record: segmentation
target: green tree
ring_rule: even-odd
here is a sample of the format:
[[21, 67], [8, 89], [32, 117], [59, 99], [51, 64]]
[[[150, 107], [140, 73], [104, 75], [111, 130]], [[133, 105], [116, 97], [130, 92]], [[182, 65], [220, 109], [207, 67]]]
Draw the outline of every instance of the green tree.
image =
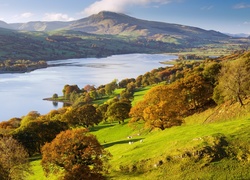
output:
[[105, 85], [105, 92], [107, 95], [111, 95], [113, 92], [117, 87], [117, 80], [116, 79], [114, 80], [110, 83]]
[[30, 173], [30, 169], [28, 157], [28, 153], [20, 143], [11, 137], [1, 137], [0, 140], [0, 179], [3, 180], [21, 180], [25, 179], [26, 175]]
[[209, 82], [213, 85], [217, 85], [216, 84], [218, 80], [218, 76], [220, 72], [221, 68], [221, 63], [215, 62], [211, 62], [207, 64], [206, 63], [203, 73], [203, 75], [207, 80], [208, 78]]
[[98, 98], [98, 94], [96, 90], [92, 90], [89, 92], [89, 96], [93, 99], [97, 99]]
[[57, 99], [58, 98], [58, 94], [54, 93], [52, 97], [53, 99]]
[[112, 122], [114, 121], [118, 121], [119, 123], [124, 122], [125, 119], [128, 118], [129, 118], [129, 114], [131, 107], [131, 103], [129, 102], [121, 101], [117, 101], [119, 102], [115, 102], [111, 104], [108, 108], [106, 113], [106, 117]]
[[56, 173], [62, 170], [63, 172], [63, 179], [70, 180], [83, 180], [96, 179], [100, 180], [104, 179], [104, 174], [107, 170], [105, 164], [110, 155], [104, 149], [97, 140], [94, 135], [90, 134], [84, 129], [76, 129], [74, 130], [69, 130], [62, 132], [50, 143], [46, 143], [42, 149], [42, 165], [47, 175], [50, 173]]
[[71, 125], [75, 126], [80, 125], [88, 127], [91, 126], [97, 125], [102, 119], [101, 113], [92, 105], [88, 104], [80, 106], [79, 107], [73, 108], [67, 112], [66, 112], [64, 116], [64, 120]]
[[219, 102], [222, 98], [225, 102], [225, 100], [235, 100], [239, 102], [242, 107], [244, 105], [243, 100], [249, 93], [250, 91], [250, 80], [249, 76], [250, 70], [248, 67], [247, 62], [248, 64], [248, 59], [239, 59], [234, 61], [224, 64], [221, 70], [218, 81], [218, 84], [215, 90], [214, 94], [214, 98], [216, 102]]
[[68, 127], [67, 123], [56, 120], [51, 121], [49, 120], [41, 120], [37, 119], [39, 120], [32, 121], [27, 124], [24, 126], [22, 126], [14, 131], [13, 133], [13, 137], [21, 143], [27, 150], [30, 156], [31, 155], [38, 153], [40, 153], [41, 149], [42, 146], [47, 142], [49, 142], [53, 140], [56, 136], [58, 134], [62, 131], [63, 131], [69, 128]]

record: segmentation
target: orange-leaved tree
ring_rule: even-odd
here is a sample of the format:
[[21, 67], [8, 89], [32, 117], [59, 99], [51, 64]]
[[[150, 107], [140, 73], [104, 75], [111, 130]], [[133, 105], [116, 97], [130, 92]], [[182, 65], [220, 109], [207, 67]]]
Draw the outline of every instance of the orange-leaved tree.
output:
[[95, 136], [91, 134], [85, 129], [75, 129], [73, 130], [69, 130], [62, 132], [50, 143], [46, 143], [42, 149], [42, 165], [47, 175], [50, 173], [56, 173], [63, 172], [63, 179], [73, 180], [77, 180], [79, 179], [83, 180], [96, 179], [104, 179], [104, 174], [107, 170], [106, 162], [110, 156], [110, 154], [104, 150], [104, 149], [97, 140]]
[[172, 126], [179, 125], [182, 123], [181, 119], [182, 115], [186, 113], [187, 107], [185, 99], [185, 95], [183, 93], [181, 88], [179, 88], [180, 84], [175, 83], [170, 85], [162, 85], [152, 88], [144, 97], [143, 101], [138, 103], [131, 109], [130, 114], [132, 118], [130, 122], [134, 122], [140, 120], [144, 120], [146, 126], [154, 128], [159, 128], [163, 130], [164, 129]]
[[30, 169], [28, 157], [28, 154], [24, 147], [17, 141], [14, 138], [10, 137], [1, 137], [0, 140], [0, 179], [3, 180], [16, 179], [20, 180], [25, 179], [26, 175], [30, 173]]

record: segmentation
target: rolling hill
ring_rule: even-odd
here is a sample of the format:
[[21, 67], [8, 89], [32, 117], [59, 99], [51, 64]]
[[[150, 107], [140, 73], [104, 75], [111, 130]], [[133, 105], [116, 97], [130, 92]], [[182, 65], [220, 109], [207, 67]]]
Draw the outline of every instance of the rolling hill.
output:
[[74, 21], [66, 22], [60, 22], [56, 21], [52, 22], [43, 22], [39, 21], [35, 22], [21, 23], [5, 24], [4, 28], [8, 27], [12, 29], [26, 31], [46, 31], [65, 30], [69, 30], [85, 32], [93, 34], [101, 34], [118, 35], [147, 37], [151, 39], [162, 39], [166, 41], [168, 39], [177, 39], [175, 40], [185, 39], [188, 41], [194, 42], [195, 40], [204, 41], [218, 41], [223, 39], [228, 38], [228, 36], [219, 32], [213, 31], [209, 31], [194, 27], [167, 23], [152, 21], [143, 20], [128, 16], [124, 14], [105, 11], [90, 16], [85, 18]]
[[227, 48], [231, 51], [243, 44], [249, 46], [250, 42], [250, 38], [233, 38], [222, 33], [211, 30], [209, 31], [195, 27], [139, 19], [123, 14], [105, 11], [101, 12], [82, 19], [68, 22], [59, 22], [61, 21], [48, 22], [36, 21], [24, 23], [14, 23], [10, 24], [0, 21], [0, 40], [2, 49], [0, 51], [0, 60], [9, 59], [49, 60], [75, 58], [94, 57], [101, 57], [115, 54], [136, 53], [168, 53], [184, 51], [188, 49], [210, 47], [208, 48], [220, 47]]

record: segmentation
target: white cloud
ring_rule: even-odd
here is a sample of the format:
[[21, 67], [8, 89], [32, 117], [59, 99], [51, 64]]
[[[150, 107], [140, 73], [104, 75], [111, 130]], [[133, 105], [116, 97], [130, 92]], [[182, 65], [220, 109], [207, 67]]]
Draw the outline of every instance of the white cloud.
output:
[[210, 5], [212, 6], [205, 6], [200, 9], [202, 10], [210, 10], [214, 8], [214, 6]]
[[23, 21], [22, 20], [26, 21], [27, 20], [33, 16], [34, 16], [34, 14], [30, 12], [26, 12], [21, 14], [17, 14], [13, 16], [12, 15], [12, 20], [15, 21], [21, 21], [19, 20]]
[[70, 17], [66, 14], [58, 13], [46, 13], [43, 18], [44, 21], [71, 21], [75, 19]]
[[20, 17], [23, 18], [29, 18], [33, 16], [33, 14], [29, 12], [28, 12], [21, 14]]
[[250, 22], [245, 21], [243, 24], [246, 25], [250, 25]]
[[84, 8], [83, 14], [86, 15], [90, 15], [98, 13], [101, 11], [105, 11], [122, 12], [126, 12], [127, 8], [135, 5], [140, 6], [146, 5], [151, 3], [164, 4], [171, 3], [169, 2], [176, 1], [181, 1], [179, 0], [100, 0], [95, 2], [85, 9]]
[[241, 4], [236, 4], [234, 7], [234, 9], [243, 9], [250, 8], [250, 4], [240, 3]]

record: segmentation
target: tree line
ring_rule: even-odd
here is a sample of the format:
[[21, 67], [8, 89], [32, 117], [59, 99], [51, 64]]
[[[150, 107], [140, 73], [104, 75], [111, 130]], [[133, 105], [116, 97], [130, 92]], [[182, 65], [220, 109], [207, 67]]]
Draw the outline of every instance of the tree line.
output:
[[24, 60], [12, 60], [8, 59], [10, 60], [0, 61], [0, 72], [26, 72], [31, 71], [36, 69], [45, 68], [48, 66], [46, 62], [47, 61], [41, 61], [43, 60], [38, 61]]

